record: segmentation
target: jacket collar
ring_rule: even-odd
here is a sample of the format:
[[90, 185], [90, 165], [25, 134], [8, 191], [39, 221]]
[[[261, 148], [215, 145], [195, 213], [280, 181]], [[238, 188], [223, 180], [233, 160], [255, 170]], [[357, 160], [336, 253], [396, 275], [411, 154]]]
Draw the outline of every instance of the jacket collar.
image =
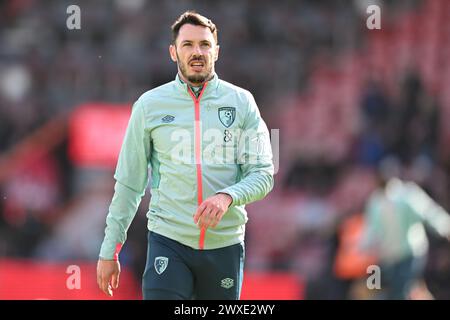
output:
[[[219, 82], [218, 74], [214, 73], [212, 78], [207, 82], [207, 86], [203, 94], [203, 97], [218, 88]], [[177, 72], [174, 82], [176, 87], [181, 91], [189, 95], [188, 90], [188, 86], [180, 77], [178, 73]]]

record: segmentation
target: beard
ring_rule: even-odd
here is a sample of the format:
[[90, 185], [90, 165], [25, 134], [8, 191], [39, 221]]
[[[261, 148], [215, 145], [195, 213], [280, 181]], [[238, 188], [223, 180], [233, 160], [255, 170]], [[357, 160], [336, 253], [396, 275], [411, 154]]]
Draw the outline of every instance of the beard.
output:
[[[183, 77], [191, 83], [193, 84], [200, 85], [211, 78], [212, 76], [213, 71], [212, 70], [213, 68], [211, 64], [207, 63], [206, 59], [202, 58], [198, 59], [192, 59], [187, 63], [182, 62], [177, 52], [178, 67]], [[206, 70], [204, 72], [198, 73], [189, 74], [188, 71], [188, 67], [189, 69], [188, 63], [193, 61], [194, 60], [198, 60], [203, 62]]]

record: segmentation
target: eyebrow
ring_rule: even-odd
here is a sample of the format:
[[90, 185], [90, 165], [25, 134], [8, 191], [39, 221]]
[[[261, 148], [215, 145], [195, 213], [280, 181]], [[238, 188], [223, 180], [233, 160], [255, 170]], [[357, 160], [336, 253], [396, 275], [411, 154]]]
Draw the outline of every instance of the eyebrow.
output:
[[[180, 43], [182, 44], [189, 43], [193, 43], [193, 41], [191, 40], [184, 40]], [[208, 40], [201, 40], [200, 43], [205, 44], [205, 43], [210, 44], [212, 43]]]

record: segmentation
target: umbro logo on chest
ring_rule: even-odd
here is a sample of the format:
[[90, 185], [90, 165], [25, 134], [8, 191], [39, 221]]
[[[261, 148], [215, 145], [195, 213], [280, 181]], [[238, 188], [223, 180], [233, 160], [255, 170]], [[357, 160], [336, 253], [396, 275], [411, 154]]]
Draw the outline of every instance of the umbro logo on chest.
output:
[[168, 115], [164, 116], [161, 120], [161, 122], [165, 123], [169, 123], [174, 121], [175, 117], [171, 115]]

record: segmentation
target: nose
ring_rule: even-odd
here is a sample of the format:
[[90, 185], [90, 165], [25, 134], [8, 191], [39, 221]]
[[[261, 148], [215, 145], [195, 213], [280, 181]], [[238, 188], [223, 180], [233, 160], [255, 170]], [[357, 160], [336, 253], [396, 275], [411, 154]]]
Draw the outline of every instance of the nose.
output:
[[202, 55], [202, 53], [201, 49], [199, 45], [195, 45], [194, 48], [193, 54], [198, 56]]

